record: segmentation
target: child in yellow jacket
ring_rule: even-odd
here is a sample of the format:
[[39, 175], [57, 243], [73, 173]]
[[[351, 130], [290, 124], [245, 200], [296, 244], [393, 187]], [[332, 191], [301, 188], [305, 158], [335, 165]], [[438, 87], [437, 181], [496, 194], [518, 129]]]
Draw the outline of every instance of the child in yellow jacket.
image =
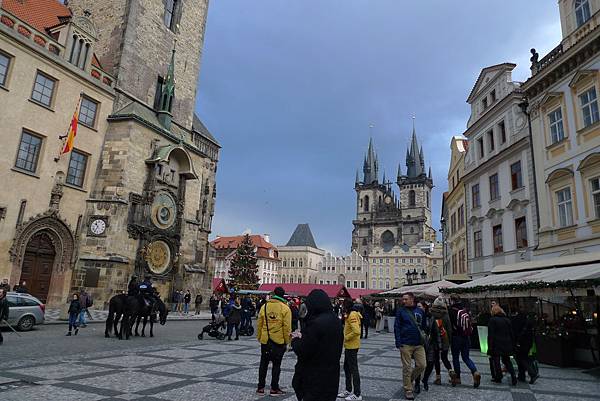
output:
[[362, 315], [359, 310], [359, 305], [355, 305], [349, 298], [344, 303], [345, 320], [344, 327], [344, 364], [345, 382], [346, 390], [338, 394], [338, 398], [343, 398], [347, 401], [351, 401], [362, 400], [360, 385], [360, 377], [358, 367], [357, 355], [360, 347], [360, 339]]

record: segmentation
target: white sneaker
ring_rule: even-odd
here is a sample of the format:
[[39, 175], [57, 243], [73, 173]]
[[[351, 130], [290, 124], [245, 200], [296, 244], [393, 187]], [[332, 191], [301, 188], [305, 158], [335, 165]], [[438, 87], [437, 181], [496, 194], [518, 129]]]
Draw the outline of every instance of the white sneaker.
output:
[[361, 401], [363, 400], [362, 396], [356, 396], [355, 394], [351, 394], [344, 399], [347, 401]]
[[349, 396], [353, 394], [352, 393], [348, 391], [345, 390], [341, 392], [337, 395], [337, 398], [341, 398], [345, 399]]

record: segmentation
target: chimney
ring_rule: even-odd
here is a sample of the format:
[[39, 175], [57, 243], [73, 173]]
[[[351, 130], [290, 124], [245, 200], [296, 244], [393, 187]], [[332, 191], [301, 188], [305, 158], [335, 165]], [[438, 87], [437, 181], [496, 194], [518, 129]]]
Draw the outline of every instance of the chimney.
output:
[[266, 242], [270, 243], [270, 235], [268, 234], [263, 234], [263, 238]]

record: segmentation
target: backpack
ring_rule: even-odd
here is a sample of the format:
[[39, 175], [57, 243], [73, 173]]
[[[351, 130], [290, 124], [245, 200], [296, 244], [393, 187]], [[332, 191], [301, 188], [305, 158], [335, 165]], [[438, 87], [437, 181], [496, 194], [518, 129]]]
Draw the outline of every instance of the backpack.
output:
[[89, 297], [88, 295], [86, 302], [86, 308], [88, 308], [92, 306], [93, 304], [93, 300], [90, 295]]
[[470, 314], [464, 309], [460, 309], [457, 314], [457, 320], [458, 334], [463, 336], [470, 337], [473, 332], [473, 328]]

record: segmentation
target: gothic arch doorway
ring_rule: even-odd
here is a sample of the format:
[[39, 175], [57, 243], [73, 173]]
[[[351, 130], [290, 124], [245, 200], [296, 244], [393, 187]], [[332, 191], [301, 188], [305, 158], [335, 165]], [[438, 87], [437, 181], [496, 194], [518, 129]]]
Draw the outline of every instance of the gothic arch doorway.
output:
[[29, 290], [30, 294], [36, 297], [46, 304], [48, 295], [56, 252], [55, 248], [49, 235], [46, 231], [41, 231], [33, 235], [27, 244], [23, 258], [23, 262], [21, 270], [20, 282], [26, 281], [26, 285]]

